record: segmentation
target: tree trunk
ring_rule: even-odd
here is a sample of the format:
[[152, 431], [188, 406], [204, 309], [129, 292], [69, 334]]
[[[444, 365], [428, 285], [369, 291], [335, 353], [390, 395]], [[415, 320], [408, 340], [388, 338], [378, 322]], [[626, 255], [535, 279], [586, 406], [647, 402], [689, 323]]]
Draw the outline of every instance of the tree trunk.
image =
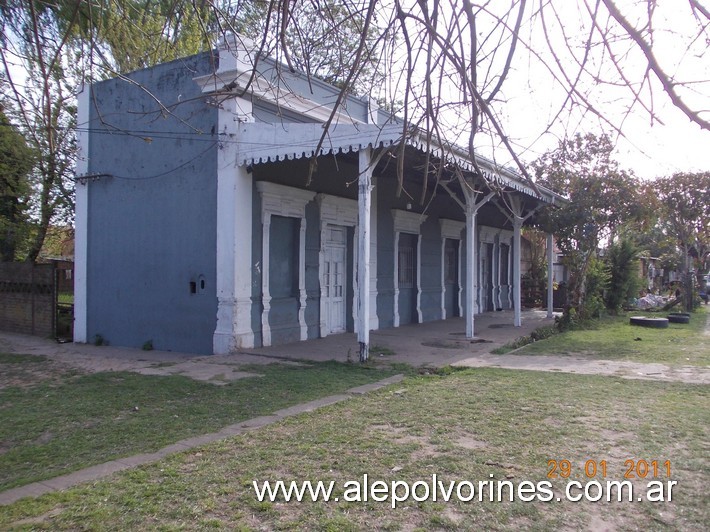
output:
[[693, 281], [690, 269], [690, 263], [687, 244], [684, 244], [683, 248], [684, 252], [683, 271], [684, 301], [684, 306], [686, 311], [689, 312], [693, 310]]
[[36, 262], [44, 243], [53, 212], [50, 203], [50, 197], [49, 185], [43, 182], [43, 189], [41, 195], [41, 214], [40, 221], [37, 233], [31, 245], [25, 262]]

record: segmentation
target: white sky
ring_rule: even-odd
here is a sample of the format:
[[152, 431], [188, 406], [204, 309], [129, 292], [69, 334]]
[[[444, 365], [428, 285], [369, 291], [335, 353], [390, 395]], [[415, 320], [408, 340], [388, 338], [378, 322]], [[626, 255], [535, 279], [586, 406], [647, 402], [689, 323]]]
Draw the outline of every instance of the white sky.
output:
[[[616, 158], [624, 168], [633, 170], [640, 178], [652, 178], [680, 171], [710, 171], [710, 132], [703, 130], [672, 104], [651, 72], [653, 98], [647, 98], [646, 102], [653, 102], [654, 111], [663, 124], [653, 121], [648, 112], [637, 105], [624, 121], [622, 129], [626, 138], [619, 138], [612, 128], [588, 112], [583, 120], [578, 110], [558, 121], [548, 132], [545, 126], [558, 109], [564, 94], [546, 71], [533, 62], [528, 53], [520, 53], [517, 59], [516, 70], [506, 88], [507, 104], [502, 107], [507, 131], [521, 146], [530, 147], [530, 151], [521, 156], [526, 160], [532, 160], [548, 149], [556, 147], [559, 137], [570, 131], [608, 132], [617, 140]], [[709, 44], [703, 39], [694, 43], [691, 38], [696, 30], [688, 3], [679, 1], [660, 2], [655, 15], [654, 54], [666, 71], [681, 81], [710, 80], [710, 54], [705, 54]], [[587, 82], [582, 89], [612, 123], [620, 124], [632, 96], [629, 90], [611, 86], [593, 86]], [[564, 30], [569, 37], [579, 40], [578, 57], [582, 54], [582, 40], [587, 36], [588, 13], [577, 13], [577, 2], [557, 2], [563, 9]], [[640, 80], [647, 63], [639, 51], [628, 52], [629, 45], [620, 41], [614, 49], [620, 56], [624, 53], [623, 70], [629, 80]], [[704, 119], [710, 118], [710, 82], [692, 84], [692, 89], [677, 89], [693, 109], [704, 110]], [[637, 28], [640, 24], [632, 18], [639, 3], [631, 0], [617, 0], [617, 4]], [[602, 61], [597, 54], [595, 64], [601, 73], [618, 78], [618, 74], [610, 72], [609, 60]], [[565, 48], [559, 44], [556, 48], [561, 56], [568, 59], [564, 64], [574, 73], [574, 63]], [[530, 37], [537, 51], [548, 47], [539, 33]], [[548, 18], [548, 27], [553, 33], [552, 24]]]
[[[656, 121], [637, 101], [628, 112], [634, 94], [626, 87], [620, 87], [621, 77], [609, 59], [610, 51], [618, 58], [624, 77], [633, 84], [640, 84], [648, 62], [615, 21], [611, 21], [602, 3], [598, 24], [603, 28], [611, 27], [610, 50], [602, 46], [599, 33], [595, 33], [595, 45], [590, 49], [587, 69], [578, 86], [581, 93], [610, 124], [580, 107], [567, 108], [555, 119], [566, 94], [560, 82], [555, 80], [550, 70], [560, 79], [566, 74], [573, 79], [583, 56], [592, 18], [586, 4], [594, 5], [596, 0], [529, 0], [513, 67], [493, 108], [503, 128], [523, 162], [529, 163], [546, 151], [556, 148], [559, 140], [576, 132], [608, 133], [617, 143], [616, 158], [622, 166], [647, 179], [682, 171], [710, 170], [710, 134], [694, 124], [671, 102], [652, 72], [641, 92], [644, 105], [652, 106]], [[694, 109], [704, 110], [703, 119], [710, 120], [710, 55], [705, 53], [710, 44], [704, 40], [693, 41], [698, 28], [686, 0], [659, 1], [653, 16], [654, 30], [653, 50], [662, 67], [678, 81], [707, 81], [693, 84], [689, 89], [677, 88], [683, 99]], [[507, 51], [510, 29], [503, 32], [503, 42], [497, 43], [501, 33], [489, 35], [496, 20], [507, 16], [507, 24], [513, 25], [515, 18], [510, 12], [511, 2], [475, 2], [497, 12], [480, 13], [477, 18], [479, 43], [484, 54], [496, 49], [497, 57], [479, 63], [479, 89], [485, 75], [494, 81], [497, 73], [501, 72]], [[474, 143], [478, 152], [514, 169], [516, 164], [498, 139], [479, 132]], [[446, 122], [445, 131], [459, 144], [467, 144], [468, 112], [463, 108], [458, 108], [460, 115], [450, 112], [439, 120]], [[615, 0], [616, 4], [634, 27], [642, 27], [648, 4], [647, 0]], [[547, 34], [560, 62], [560, 67], [550, 51], [540, 15], [532, 15], [543, 5]], [[446, 95], [445, 101], [457, 100], [459, 92], [454, 85], [445, 83], [440, 93]], [[424, 58], [419, 56], [415, 62], [414, 76], [422, 77]], [[454, 10], [442, 0], [443, 17], [450, 22]], [[402, 80], [389, 81], [391, 95], [401, 89]], [[460, 32], [464, 50], [468, 48], [465, 29]], [[608, 82], [604, 84], [593, 83], [592, 75]], [[419, 9], [412, 0], [411, 12], [417, 16]], [[622, 129], [623, 136], [619, 136], [614, 127]], [[460, 12], [460, 2], [456, 2], [456, 12]], [[401, 48], [395, 55], [405, 56]]]

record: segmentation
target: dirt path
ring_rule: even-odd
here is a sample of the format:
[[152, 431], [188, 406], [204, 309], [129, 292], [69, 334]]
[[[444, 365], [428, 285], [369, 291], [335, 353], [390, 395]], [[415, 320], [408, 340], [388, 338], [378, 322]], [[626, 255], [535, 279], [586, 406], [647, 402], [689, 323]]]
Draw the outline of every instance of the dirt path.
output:
[[561, 356], [543, 355], [497, 355], [483, 354], [455, 363], [454, 366], [473, 367], [495, 367], [509, 369], [531, 370], [580, 374], [611, 375], [629, 379], [638, 379], [688, 383], [697, 384], [710, 384], [710, 369], [694, 366], [685, 366], [673, 367], [656, 363], [641, 363], [626, 361], [598, 360], [585, 357], [570, 355]]
[[[629, 379], [638, 379], [688, 383], [695, 384], [710, 384], [710, 368], [695, 366], [670, 366], [658, 363], [642, 363], [627, 361], [604, 360], [594, 359], [587, 356], [561, 355], [503, 355], [479, 354], [456, 363], [452, 365], [467, 367], [496, 367], [500, 368], [602, 375], [611, 375]], [[706, 319], [703, 338], [710, 338], [710, 313]], [[710, 349], [710, 341], [707, 348]]]

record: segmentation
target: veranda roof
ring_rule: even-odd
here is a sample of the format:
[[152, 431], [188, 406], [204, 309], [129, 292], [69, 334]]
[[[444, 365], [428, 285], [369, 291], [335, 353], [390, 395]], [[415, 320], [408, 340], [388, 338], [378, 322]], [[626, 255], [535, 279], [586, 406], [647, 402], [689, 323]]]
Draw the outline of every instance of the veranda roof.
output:
[[[401, 124], [391, 123], [385, 125], [365, 124], [337, 124], [330, 127], [321, 148], [316, 152], [318, 144], [323, 134], [323, 123], [266, 123], [244, 122], [239, 125], [239, 132], [237, 136], [237, 164], [241, 166], [299, 159], [323, 155], [355, 152], [370, 147], [374, 149], [391, 147], [400, 143], [404, 132]], [[488, 181], [508, 187], [548, 203], [554, 203], [564, 198], [548, 189], [538, 186], [539, 194], [519, 176], [509, 169], [496, 164], [488, 159], [477, 156], [477, 162], [483, 173], [483, 177]], [[423, 152], [428, 152], [435, 157], [444, 159], [466, 172], [475, 172], [475, 166], [464, 149], [456, 145], [442, 146], [432, 141], [428, 142], [424, 135], [419, 132], [407, 132], [404, 145]]]

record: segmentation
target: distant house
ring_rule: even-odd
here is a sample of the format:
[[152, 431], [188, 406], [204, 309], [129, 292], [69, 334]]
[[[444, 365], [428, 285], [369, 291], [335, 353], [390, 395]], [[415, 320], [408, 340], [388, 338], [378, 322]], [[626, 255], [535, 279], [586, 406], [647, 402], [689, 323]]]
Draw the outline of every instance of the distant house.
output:
[[[474, 335], [475, 314], [501, 308], [519, 310], [520, 229], [539, 206], [561, 199], [546, 188], [534, 189], [511, 170], [478, 160], [484, 175], [477, 174], [467, 151], [426, 142], [426, 134], [410, 130], [371, 101], [349, 96], [343, 100], [321, 149], [315, 151], [338, 95], [338, 88], [290, 71], [269, 57], [260, 57], [252, 80], [255, 58], [248, 40], [232, 37], [222, 40], [215, 53], [204, 53], [87, 86], [79, 98], [80, 157], [76, 202], [75, 341], [90, 341], [98, 334], [114, 345], [140, 346], [150, 339], [157, 348], [202, 353], [227, 353], [237, 349], [318, 338], [347, 331], [357, 332], [363, 351], [367, 349], [370, 330], [463, 316], [468, 336]], [[417, 198], [398, 193], [397, 155], [403, 153], [405, 191], [417, 191]], [[423, 174], [425, 162], [445, 162], [438, 189], [435, 173]], [[421, 205], [418, 196], [426, 178], [434, 195]], [[316, 154], [317, 169], [309, 179], [310, 158]]]

